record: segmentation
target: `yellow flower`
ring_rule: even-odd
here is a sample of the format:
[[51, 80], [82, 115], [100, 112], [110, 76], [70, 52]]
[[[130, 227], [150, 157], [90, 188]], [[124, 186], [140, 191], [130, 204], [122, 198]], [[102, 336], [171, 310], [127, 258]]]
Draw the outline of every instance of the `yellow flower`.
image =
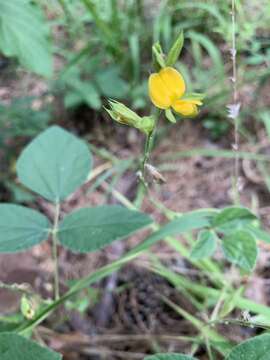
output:
[[156, 107], [166, 110], [167, 109], [173, 108], [174, 111], [182, 115], [187, 116], [194, 116], [198, 114], [198, 110], [197, 106], [203, 104], [199, 99], [185, 98], [183, 97], [185, 93], [186, 88], [184, 80], [181, 74], [175, 69], [171, 67], [165, 67], [158, 72], [150, 75], [148, 84], [149, 88], [149, 93], [151, 100]]

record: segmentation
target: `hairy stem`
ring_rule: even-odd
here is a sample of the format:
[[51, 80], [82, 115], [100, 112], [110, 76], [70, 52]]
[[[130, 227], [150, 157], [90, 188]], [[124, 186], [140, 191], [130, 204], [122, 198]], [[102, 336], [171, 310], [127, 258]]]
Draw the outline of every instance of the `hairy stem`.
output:
[[145, 144], [144, 155], [142, 163], [142, 173], [144, 177], [145, 171], [145, 167], [149, 159], [151, 151], [153, 145], [154, 137], [154, 130], [149, 134], [147, 136], [146, 142]]
[[[234, 106], [237, 106], [237, 100], [238, 96], [237, 91], [237, 78], [236, 55], [237, 52], [236, 47], [236, 27], [235, 16], [236, 18], [235, 9], [235, 0], [231, 0], [231, 8], [232, 30], [232, 45], [231, 54], [233, 69], [232, 80], [233, 96], [233, 100]], [[234, 199], [236, 204], [240, 204], [239, 185], [240, 187], [239, 178], [239, 118], [238, 113], [234, 119], [234, 147], [233, 145], [235, 157], [234, 166]]]
[[148, 161], [150, 157], [151, 151], [153, 147], [154, 142], [155, 134], [157, 127], [158, 122], [161, 112], [162, 111], [156, 111], [154, 115], [155, 117], [155, 122], [154, 126], [152, 130], [147, 136], [145, 144], [144, 153], [144, 154], [141, 167], [142, 178], [144, 181], [145, 172], [145, 168]]

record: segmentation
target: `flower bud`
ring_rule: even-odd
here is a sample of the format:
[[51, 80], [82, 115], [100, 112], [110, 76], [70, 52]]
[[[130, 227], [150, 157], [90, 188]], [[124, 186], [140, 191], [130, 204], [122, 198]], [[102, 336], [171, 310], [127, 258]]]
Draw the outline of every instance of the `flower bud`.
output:
[[113, 120], [117, 121], [118, 123], [130, 126], [138, 129], [146, 134], [152, 133], [155, 123], [154, 117], [150, 116], [141, 117], [131, 110], [128, 107], [121, 103], [116, 101], [109, 101], [109, 103], [111, 109], [104, 108], [109, 114]]

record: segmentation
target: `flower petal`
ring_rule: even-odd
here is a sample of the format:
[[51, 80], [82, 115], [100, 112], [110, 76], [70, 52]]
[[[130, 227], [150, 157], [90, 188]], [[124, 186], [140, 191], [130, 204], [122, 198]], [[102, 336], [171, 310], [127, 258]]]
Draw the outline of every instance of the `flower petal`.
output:
[[178, 99], [184, 94], [185, 90], [185, 83], [183, 78], [181, 74], [175, 69], [171, 67], [166, 67], [159, 72], [159, 74], [166, 86], [169, 90], [174, 100]]
[[149, 93], [151, 100], [156, 107], [163, 109], [167, 109], [172, 106], [176, 99], [180, 98], [184, 94], [185, 90], [185, 84], [184, 80], [182, 76], [178, 71], [171, 67], [167, 67], [162, 69], [159, 73], [155, 73], [149, 76]]
[[174, 110], [182, 115], [187, 116], [196, 116], [198, 113], [198, 109], [196, 103], [195, 105], [193, 101], [179, 100], [178, 100], [174, 102], [172, 106]]
[[161, 109], [168, 109], [171, 105], [173, 101], [171, 92], [169, 90], [166, 86], [161, 77], [159, 73], [155, 73], [150, 75], [148, 84], [149, 90], [149, 95], [153, 104], [157, 107]]

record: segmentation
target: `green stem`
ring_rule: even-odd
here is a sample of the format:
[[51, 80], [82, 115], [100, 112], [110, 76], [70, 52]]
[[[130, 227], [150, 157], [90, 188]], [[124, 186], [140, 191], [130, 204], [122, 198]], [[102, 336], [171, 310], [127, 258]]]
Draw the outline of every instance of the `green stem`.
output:
[[[153, 144], [154, 138], [154, 134], [156, 126], [156, 124], [154, 128], [149, 134], [147, 134], [144, 151], [143, 159], [141, 165], [140, 173], [139, 178], [143, 186], [144, 190], [147, 190], [148, 189], [148, 185], [146, 180], [145, 179], [145, 173], [146, 165], [149, 159]], [[135, 202], [137, 203], [137, 199]]]
[[60, 298], [59, 287], [59, 268], [58, 263], [57, 244], [58, 240], [57, 239], [57, 234], [59, 221], [60, 209], [60, 204], [56, 202], [55, 209], [55, 213], [53, 226], [52, 235], [52, 254], [54, 265], [54, 296], [56, 301]]
[[143, 160], [142, 161], [141, 171], [142, 173], [142, 177], [144, 180], [145, 171], [145, 167], [149, 159], [154, 142], [155, 134], [157, 128], [157, 124], [161, 113], [160, 111], [157, 113], [155, 113], [155, 122], [154, 126], [152, 130], [147, 136], [145, 144]]
[[15, 283], [11, 284], [3, 283], [5, 282], [0, 281], [0, 289], [5, 289], [16, 292], [19, 292], [32, 295], [33, 293], [33, 291], [30, 284], [26, 283], [19, 284]]
[[214, 360], [214, 355], [213, 355], [210, 343], [208, 337], [205, 337], [205, 342], [207, 351], [209, 358], [209, 360]]
[[228, 326], [232, 325], [239, 326], [247, 327], [252, 328], [256, 328], [263, 329], [268, 331], [270, 330], [270, 326], [266, 324], [254, 321], [249, 320], [245, 320], [229, 318], [226, 318], [222, 319], [217, 319], [213, 321], [209, 321], [207, 324], [207, 326], [223, 325]]
[[228, 289], [228, 285], [226, 284], [221, 291], [218, 301], [217, 301], [215, 306], [211, 315], [211, 321], [217, 320], [219, 312], [226, 296], [226, 294]]
[[144, 155], [142, 164], [142, 168], [143, 176], [145, 171], [145, 166], [147, 163], [149, 159], [154, 137], [154, 129], [152, 132], [147, 135], [146, 142], [145, 144]]

